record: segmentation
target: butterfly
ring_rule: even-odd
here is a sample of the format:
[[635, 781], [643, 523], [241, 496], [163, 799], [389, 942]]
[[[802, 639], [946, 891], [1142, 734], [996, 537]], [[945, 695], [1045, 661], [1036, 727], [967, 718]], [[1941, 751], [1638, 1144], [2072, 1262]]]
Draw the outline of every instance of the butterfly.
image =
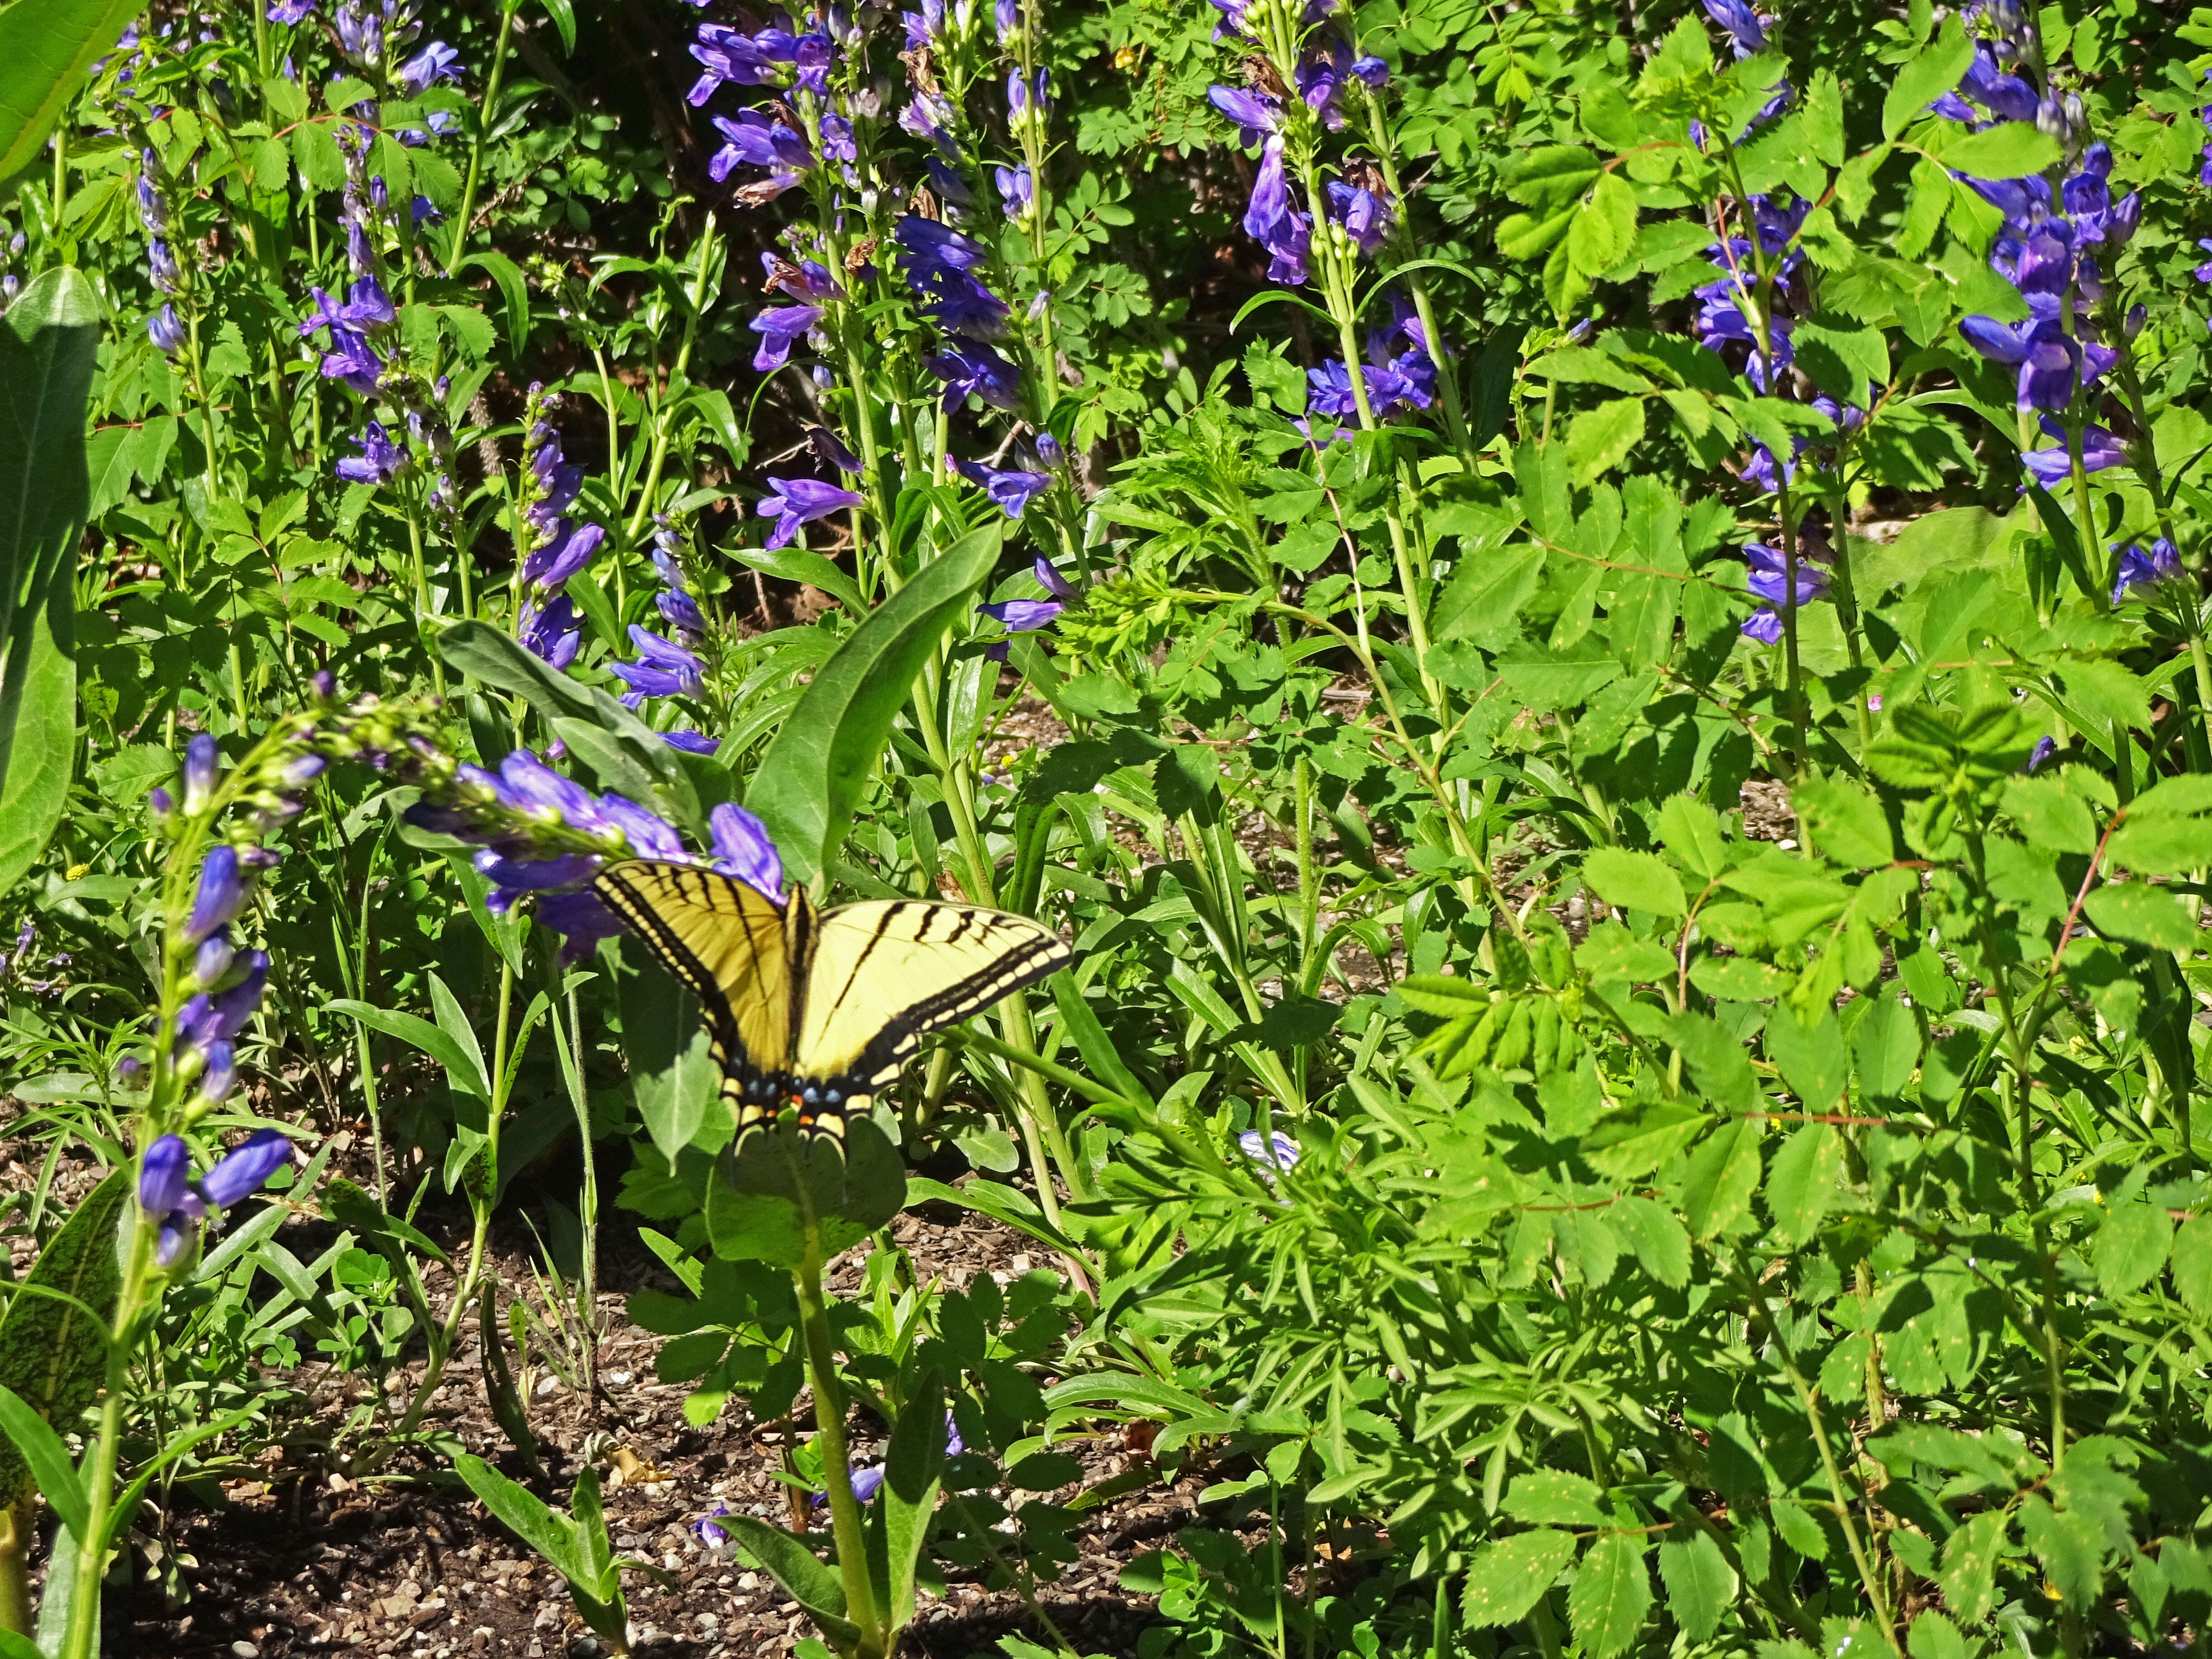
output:
[[700, 1000], [739, 1138], [795, 1106], [801, 1133], [843, 1139], [846, 1118], [894, 1080], [925, 1033], [956, 1023], [1065, 965], [1072, 955], [1059, 936], [1034, 920], [993, 909], [919, 900], [867, 901], [818, 910], [796, 885], [781, 906], [744, 882], [702, 867], [648, 860], [611, 864], [595, 877], [594, 891]]

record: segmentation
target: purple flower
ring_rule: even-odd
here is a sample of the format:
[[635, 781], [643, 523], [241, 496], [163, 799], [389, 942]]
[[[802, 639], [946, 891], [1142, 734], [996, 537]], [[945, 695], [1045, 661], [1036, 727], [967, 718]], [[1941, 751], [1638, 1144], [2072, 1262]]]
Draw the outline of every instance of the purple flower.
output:
[[782, 368], [787, 362], [794, 340], [813, 330], [823, 313], [823, 307], [811, 305], [763, 308], [750, 319], [747, 326], [763, 336], [751, 363], [755, 369], [765, 373]]
[[983, 488], [989, 497], [1011, 519], [1020, 519], [1031, 499], [1050, 487], [1053, 481], [1051, 473], [1007, 469], [995, 469], [981, 463], [955, 460], [951, 465], [957, 473]]
[[199, 1098], [210, 1103], [219, 1103], [228, 1096], [236, 1081], [235, 1050], [233, 1042], [219, 1039], [207, 1045], [205, 1064], [197, 1084], [197, 1092]]
[[473, 867], [495, 887], [533, 892], [575, 887], [589, 882], [603, 862], [599, 855], [585, 853], [569, 853], [543, 860], [522, 860], [506, 857], [492, 848], [484, 848], [473, 857]]
[[771, 550], [790, 544], [802, 526], [844, 509], [863, 506], [863, 496], [838, 486], [808, 479], [769, 477], [772, 493], [757, 503], [757, 514], [777, 520], [765, 546]]
[[726, 802], [715, 807], [708, 817], [716, 870], [737, 878], [779, 904], [784, 900], [782, 868], [779, 854], [763, 821], [741, 806]]
[[1064, 579], [1043, 556], [1038, 555], [1035, 560], [1033, 573], [1036, 580], [1054, 598], [1065, 601], [1073, 600], [1077, 596], [1077, 590]]
[[1305, 53], [1293, 70], [1294, 84], [1298, 95], [1331, 131], [1342, 130], [1345, 118], [1338, 106], [1340, 89], [1350, 71], [1352, 59], [1348, 46], [1340, 40], [1331, 39], [1325, 52]]
[[141, 1208], [151, 1217], [165, 1217], [178, 1207], [188, 1188], [188, 1151], [184, 1141], [176, 1134], [166, 1134], [155, 1140], [142, 1155], [138, 1199]]
[[981, 397], [988, 404], [1011, 412], [1018, 407], [1019, 374], [1018, 368], [988, 345], [977, 342], [952, 346], [925, 361], [927, 368], [946, 383], [942, 404], [947, 410], [957, 407], [970, 394]]
[[171, 304], [165, 303], [148, 321], [148, 336], [152, 343], [166, 356], [173, 356], [183, 347], [188, 337], [188, 332]]
[[842, 291], [833, 275], [817, 261], [807, 258], [794, 265], [769, 251], [761, 254], [766, 278], [763, 286], [770, 291], [781, 291], [797, 300], [840, 298]]
[[518, 618], [517, 634], [523, 645], [557, 671], [565, 671], [574, 663], [581, 646], [580, 618], [572, 601], [564, 594], [556, 594], [542, 607], [526, 603]]
[[1389, 71], [1387, 64], [1381, 58], [1370, 55], [1358, 58], [1350, 66], [1351, 74], [1370, 88], [1379, 90], [1388, 84]]
[[1215, 84], [1207, 90], [1208, 100], [1239, 129], [1240, 142], [1247, 147], [1258, 146], [1280, 128], [1280, 101], [1268, 95]]
[[732, 1512], [726, 1504], [717, 1502], [692, 1523], [690, 1529], [698, 1537], [702, 1544], [709, 1550], [719, 1550], [727, 1546], [730, 1538], [726, 1529], [714, 1523], [714, 1518], [726, 1516]]
[[[862, 1504], [869, 1504], [880, 1490], [886, 1475], [886, 1466], [875, 1465], [850, 1473], [849, 1488], [854, 1498]], [[826, 1488], [816, 1490], [811, 1501], [817, 1507], [827, 1501], [827, 1492]]]
[[2057, 751], [2057, 745], [2053, 737], [2046, 734], [2037, 741], [2023, 769], [2031, 775], [2049, 761]]
[[312, 14], [314, 9], [313, 0], [277, 0], [267, 9], [266, 16], [269, 21], [284, 25], [295, 25]]
[[2111, 597], [2112, 604], [2118, 608], [2132, 590], [2180, 579], [2184, 574], [2177, 548], [2172, 541], [2163, 537], [2155, 539], [2148, 552], [2132, 542], [2121, 550], [2117, 568], [2117, 578]]
[[381, 423], [370, 420], [361, 437], [353, 441], [363, 452], [358, 458], [342, 458], [334, 464], [334, 471], [340, 479], [354, 483], [378, 485], [395, 477], [406, 462], [405, 452], [392, 444]]
[[1010, 634], [1033, 632], [1048, 626], [1066, 607], [1058, 600], [1017, 599], [978, 605], [978, 612], [1002, 623]]
[[1273, 1186], [1279, 1172], [1297, 1167], [1302, 1151], [1291, 1137], [1279, 1130], [1265, 1136], [1258, 1130], [1248, 1130], [1238, 1136], [1238, 1146], [1243, 1156], [1258, 1167], [1261, 1177]]
[[822, 464], [844, 472], [856, 474], [862, 471], [861, 464], [833, 431], [824, 427], [808, 427], [805, 434], [810, 447], [816, 457]]
[[1740, 625], [1740, 633], [1744, 636], [1765, 644], [1772, 645], [1781, 641], [1784, 630], [1782, 620], [1778, 613], [1770, 609], [1760, 608]]
[[525, 580], [549, 592], [556, 592], [572, 577], [589, 563], [605, 538], [605, 528], [595, 525], [569, 526], [565, 519], [557, 523], [554, 538], [529, 554], [525, 560], [522, 572]]
[[[1790, 593], [1787, 559], [1780, 550], [1754, 542], [1743, 545], [1748, 568], [1747, 589], [1755, 596], [1772, 605], [1785, 604]], [[1794, 601], [1799, 606], [1808, 603], [1826, 589], [1828, 574], [1802, 553], [1797, 561]]]
[[672, 586], [663, 589], [656, 597], [656, 605], [665, 619], [678, 629], [695, 635], [702, 635], [706, 630], [703, 617], [694, 599], [683, 588]]
[[1010, 168], [1004, 167], [994, 167], [994, 182], [1000, 197], [1004, 216], [1017, 221], [1025, 221], [1035, 210], [1034, 186], [1030, 171], [1025, 166]]
[[1310, 246], [1310, 220], [1291, 209], [1285, 169], [1284, 140], [1279, 136], [1267, 138], [1243, 223], [1247, 232], [1265, 246], [1271, 255], [1268, 280], [1293, 286], [1305, 282]]
[[201, 941], [195, 954], [192, 982], [198, 990], [210, 990], [226, 977], [232, 963], [235, 951], [226, 930], [219, 930]]
[[194, 815], [204, 809], [213, 792], [218, 773], [219, 750], [213, 735], [203, 732], [193, 737], [188, 743], [181, 767], [184, 811]]
[[897, 263], [911, 287], [918, 295], [944, 274], [972, 272], [988, 260], [988, 250], [959, 232], [933, 221], [909, 215], [900, 218], [893, 234], [899, 251]]
[[[2050, 489], [2071, 476], [2072, 465], [2063, 428], [2046, 414], [2039, 422], [2044, 434], [2061, 441], [2059, 448], [2028, 452], [2022, 456], [2023, 466], [2039, 484]], [[2082, 437], [2082, 463], [2084, 473], [2094, 473], [2123, 464], [2126, 459], [2124, 447], [2110, 429], [2091, 423], [2085, 426]]]
[[185, 943], [194, 945], [231, 921], [241, 908], [246, 895], [236, 850], [228, 844], [220, 844], [210, 851], [202, 866], [196, 896], [184, 933]]
[[813, 164], [813, 155], [804, 137], [780, 121], [757, 110], [742, 110], [735, 120], [718, 116], [712, 119], [728, 142], [709, 160], [709, 176], [720, 183], [738, 165], [752, 165], [793, 173]]
[[589, 953], [600, 939], [618, 937], [626, 931], [623, 923], [592, 892], [551, 894], [539, 899], [534, 916], [540, 924], [564, 937], [560, 959], [566, 965]]
[[433, 41], [395, 72], [394, 78], [410, 97], [418, 97], [438, 81], [459, 79], [459, 53], [443, 41]]
[[200, 1186], [205, 1200], [217, 1208], [228, 1208], [259, 1189], [276, 1170], [291, 1161], [292, 1142], [283, 1132], [273, 1128], [258, 1131], [218, 1161], [208, 1172]]
[[321, 328], [329, 328], [335, 337], [341, 331], [359, 332], [396, 321], [396, 307], [374, 276], [365, 275], [352, 283], [344, 303], [336, 301], [320, 287], [311, 287], [312, 308], [298, 327], [302, 339]]
[[1325, 185], [1326, 211], [1330, 220], [1340, 224], [1362, 256], [1371, 257], [1382, 246], [1393, 222], [1388, 197], [1333, 179]]
[[1010, 308], [973, 276], [956, 272], [945, 275], [928, 290], [934, 301], [924, 309], [930, 319], [948, 332], [975, 338], [993, 338], [1001, 332]]
[[719, 741], [702, 733], [689, 730], [674, 730], [659, 734], [670, 745], [684, 752], [699, 756], [712, 757], [719, 751]]
[[1729, 32], [1736, 58], [1741, 61], [1765, 48], [1769, 20], [1762, 18], [1746, 0], [1703, 0], [1705, 9], [1713, 21]]
[[696, 655], [669, 640], [635, 623], [629, 625], [629, 635], [641, 653], [638, 662], [610, 664], [613, 672], [630, 686], [632, 695], [640, 697], [694, 693], [703, 682], [704, 665]]
[[324, 378], [336, 380], [364, 396], [374, 393], [383, 372], [384, 362], [369, 347], [364, 337], [349, 330], [332, 329], [330, 350], [321, 358], [320, 373]]

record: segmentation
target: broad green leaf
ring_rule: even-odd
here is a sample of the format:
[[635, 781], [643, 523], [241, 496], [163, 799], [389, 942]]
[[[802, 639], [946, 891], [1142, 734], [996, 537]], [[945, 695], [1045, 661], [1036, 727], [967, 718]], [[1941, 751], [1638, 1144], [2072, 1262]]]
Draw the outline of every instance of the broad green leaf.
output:
[[848, 1651], [860, 1632], [847, 1616], [848, 1601], [840, 1575], [813, 1553], [806, 1540], [743, 1513], [717, 1518], [816, 1622], [830, 1639]]
[[1965, 1521], [1946, 1541], [1937, 1577], [1951, 1613], [1970, 1626], [1986, 1618], [1995, 1601], [1995, 1569], [2006, 1534], [2009, 1514], [2002, 1510], [1983, 1512]]
[[1645, 433], [1645, 404], [1644, 399], [1630, 398], [1608, 400], [1575, 416], [1566, 430], [1565, 450], [1576, 485], [1587, 485], [1622, 463]]
[[878, 764], [898, 714], [914, 692], [915, 679], [950, 627], [963, 616], [996, 561], [1004, 532], [994, 525], [965, 537], [930, 562], [867, 617], [815, 675], [762, 759], [745, 803], [766, 824], [793, 878], [806, 882], [834, 856], [869, 776]]
[[1657, 1283], [1678, 1290], [1688, 1283], [1692, 1261], [1692, 1247], [1688, 1233], [1673, 1211], [1650, 1199], [1632, 1194], [1619, 1198], [1605, 1212], [1608, 1224], [1626, 1245], [1644, 1272]]
[[1668, 853], [1697, 876], [1708, 881], [1719, 875], [1729, 866], [1729, 851], [1718, 817], [1711, 806], [1687, 793], [1670, 796], [1661, 806], [1658, 832]]
[[621, 987], [623, 1042], [634, 1099], [652, 1142], [672, 1164], [680, 1152], [694, 1142], [718, 1109], [721, 1115], [709, 1139], [716, 1151], [734, 1132], [734, 1121], [719, 1102], [721, 1073], [710, 1052], [711, 1040], [696, 995], [673, 980], [642, 951], [626, 945]]
[[2173, 1237], [2171, 1248], [2172, 1275], [2176, 1290], [2184, 1304], [2201, 1317], [2212, 1315], [2212, 1216], [2197, 1215], [2185, 1221]]
[[1844, 1145], [1833, 1125], [1806, 1123], [1795, 1130], [1774, 1158], [1765, 1185], [1766, 1205], [1784, 1240], [1799, 1244], [1811, 1238], [1834, 1200], [1844, 1166]]
[[[43, 852], [59, 821], [72, 775], [76, 741], [76, 551], [91, 501], [86, 456], [86, 410], [100, 335], [100, 301], [90, 282], [75, 268], [63, 267], [37, 276], [23, 289], [0, 322], [0, 895], [14, 885]], [[53, 52], [85, 21], [51, 0], [21, 0], [0, 12], [0, 153], [23, 69], [10, 52], [27, 53]], [[116, 17], [101, 44], [111, 44], [135, 6], [99, 13]]]
[[[19, 0], [0, 11], [0, 190], [32, 165], [52, 130], [76, 95], [87, 70], [115, 46], [127, 23], [143, 9], [143, 0]], [[69, 274], [81, 283], [85, 279], [72, 270]]]
[[879, 1496], [884, 1506], [884, 1529], [892, 1628], [902, 1628], [914, 1617], [917, 1564], [925, 1548], [936, 1506], [946, 1443], [945, 1401], [939, 1375], [934, 1369], [925, 1372], [902, 1407], [886, 1452], [885, 1479]]
[[1974, 46], [1966, 34], [1961, 16], [1955, 13], [1947, 17], [1935, 41], [1926, 49], [1906, 57], [1884, 99], [1881, 119], [1883, 138], [1894, 140], [1912, 120], [1944, 94], [1954, 89], [1973, 58]]
[[1809, 1114], [1833, 1112], [1843, 1101], [1849, 1073], [1849, 1056], [1838, 1022], [1832, 1012], [1824, 1012], [1819, 1021], [1808, 1029], [1789, 1009], [1778, 1009], [1765, 1025], [1765, 1040], [1767, 1054], [1780, 1067], [1784, 1079]]
[[1802, 784], [1792, 793], [1792, 805], [1800, 816], [1810, 844], [1832, 862], [1862, 869], [1889, 865], [1895, 857], [1889, 825], [1879, 802], [1864, 790], [1832, 779]]
[[2191, 950], [2198, 942], [2199, 933], [2193, 914], [2197, 902], [2139, 881], [2119, 884], [2106, 884], [2090, 893], [2082, 908], [2085, 916], [2099, 931], [2114, 938], [2169, 951]]
[[1515, 1476], [1504, 1501], [1504, 1512], [1515, 1519], [1534, 1525], [1553, 1524], [1574, 1527], [1603, 1527], [1612, 1519], [1603, 1504], [1603, 1491], [1589, 1478], [1569, 1471], [1547, 1468], [1530, 1471]]
[[2115, 1203], [2092, 1242], [2091, 1256], [2100, 1285], [2108, 1297], [2129, 1295], [2153, 1281], [2164, 1266], [2174, 1235], [2172, 1222], [2162, 1206], [2137, 1200]]
[[1641, 1541], [1616, 1534], [1600, 1540], [1584, 1559], [1568, 1600], [1569, 1621], [1574, 1636], [1589, 1659], [1611, 1659], [1631, 1646], [1652, 1603], [1652, 1595]]
[[27, 1466], [34, 1486], [70, 1532], [83, 1536], [89, 1520], [89, 1498], [80, 1475], [58, 1434], [40, 1413], [10, 1389], [0, 1386], [0, 1428], [16, 1456]]
[[1702, 1527], [1688, 1530], [1679, 1521], [1674, 1530], [1662, 1538], [1657, 1553], [1658, 1571], [1667, 1593], [1668, 1612], [1692, 1640], [1703, 1641], [1713, 1635], [1735, 1596], [1737, 1586], [1736, 1576], [1715, 1538]]
[[[111, 1173], [85, 1199], [51, 1240], [0, 1317], [0, 1383], [58, 1430], [75, 1431], [100, 1389], [106, 1373], [106, 1334], [121, 1286], [117, 1229], [131, 1200], [135, 1176], [128, 1166]], [[15, 1506], [30, 1488], [33, 1474], [11, 1444], [0, 1444], [0, 1508]]]
[[479, 1059], [472, 1059], [445, 1030], [417, 1017], [398, 1011], [382, 1009], [355, 1000], [340, 999], [324, 1005], [329, 1012], [349, 1016], [374, 1029], [408, 1042], [439, 1061], [444, 1066], [453, 1086], [489, 1102], [489, 1090]]
[[1954, 172], [1989, 179], [2024, 179], [2043, 172], [2061, 160], [2062, 152], [2058, 143], [2031, 122], [2006, 121], [1947, 145], [1941, 158], [1944, 166]]
[[1685, 1178], [1683, 1218], [1694, 1237], [1709, 1238], [1731, 1230], [1747, 1215], [1760, 1173], [1761, 1125], [1754, 1119], [1734, 1118], [1723, 1122], [1693, 1153]]
[[596, 1583], [581, 1553], [572, 1523], [533, 1494], [476, 1455], [463, 1454], [453, 1460], [455, 1470], [491, 1514], [559, 1571], [572, 1584], [591, 1590]]
[[1575, 1555], [1576, 1540], [1570, 1532], [1540, 1528], [1492, 1540], [1480, 1548], [1470, 1561], [1462, 1605], [1462, 1621], [1468, 1627], [1480, 1629], [1513, 1625], [1526, 1617]]
[[1869, 1096], [1887, 1098], [1899, 1096], [1911, 1081], [1921, 1052], [1920, 1029], [1911, 1011], [1893, 995], [1884, 994], [1862, 1018], [1850, 1040], [1861, 1088]]
[[1480, 557], [1463, 557], [1456, 574], [1442, 588], [1434, 607], [1431, 637], [1440, 643], [1463, 638], [1486, 650], [1496, 651], [1515, 641], [1521, 635], [1520, 610], [1534, 594], [1543, 574], [1547, 551], [1538, 544], [1522, 544]]
[[1584, 880], [1610, 905], [1670, 917], [1683, 915], [1689, 908], [1679, 878], [1672, 867], [1654, 854], [1600, 847], [1589, 854], [1583, 866]]
[[1915, 1616], [1906, 1631], [1907, 1650], [1911, 1659], [1968, 1659], [1969, 1649], [1956, 1626], [1942, 1613], [1929, 1607]]

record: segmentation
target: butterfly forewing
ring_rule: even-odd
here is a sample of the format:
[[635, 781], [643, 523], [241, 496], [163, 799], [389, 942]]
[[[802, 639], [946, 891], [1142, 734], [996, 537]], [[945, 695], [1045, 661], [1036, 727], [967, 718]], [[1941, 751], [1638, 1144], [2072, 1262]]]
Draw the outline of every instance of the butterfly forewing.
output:
[[593, 884], [601, 898], [638, 933], [665, 966], [699, 996], [726, 1081], [726, 1096], [740, 1100], [742, 1085], [755, 1075], [780, 1073], [789, 1067], [792, 1027], [791, 971], [784, 910], [746, 884], [710, 871], [675, 864], [630, 861], [608, 867]]
[[891, 1082], [923, 1033], [950, 1024], [1050, 974], [1069, 959], [1069, 950], [1055, 933], [1031, 919], [989, 909], [922, 901], [880, 901], [842, 906], [820, 915], [799, 1019], [796, 1066], [808, 1077], [848, 1079], [854, 1092], [872, 1092]]

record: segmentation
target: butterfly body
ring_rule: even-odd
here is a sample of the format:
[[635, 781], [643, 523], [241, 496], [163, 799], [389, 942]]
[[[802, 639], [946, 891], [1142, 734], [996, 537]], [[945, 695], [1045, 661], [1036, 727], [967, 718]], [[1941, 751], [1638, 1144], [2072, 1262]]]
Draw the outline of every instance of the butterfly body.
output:
[[780, 904], [738, 879], [694, 866], [636, 860], [607, 866], [595, 878], [594, 890], [699, 999], [739, 1136], [796, 1107], [802, 1132], [842, 1139], [845, 1117], [894, 1080], [925, 1033], [961, 1020], [1065, 964], [1070, 952], [1055, 933], [1030, 919], [994, 910], [920, 900], [869, 901], [818, 911], [798, 887]]

